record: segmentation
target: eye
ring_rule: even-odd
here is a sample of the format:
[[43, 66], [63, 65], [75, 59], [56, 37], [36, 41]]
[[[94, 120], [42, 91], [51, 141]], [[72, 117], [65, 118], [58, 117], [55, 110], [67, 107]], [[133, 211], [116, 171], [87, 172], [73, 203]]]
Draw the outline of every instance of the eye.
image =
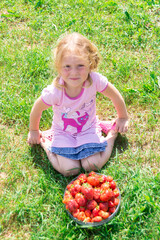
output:
[[65, 65], [63, 68], [66, 70], [70, 70], [71, 68], [71, 66], [69, 65]]
[[80, 64], [79, 63], [78, 68], [82, 68], [86, 66], [82, 65], [84, 64]]

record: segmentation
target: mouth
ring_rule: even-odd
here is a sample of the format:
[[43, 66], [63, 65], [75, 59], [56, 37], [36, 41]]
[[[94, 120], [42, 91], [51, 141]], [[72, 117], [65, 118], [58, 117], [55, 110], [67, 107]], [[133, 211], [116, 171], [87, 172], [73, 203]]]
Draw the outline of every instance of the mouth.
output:
[[77, 81], [75, 80], [79, 80], [79, 78], [70, 78], [70, 80]]

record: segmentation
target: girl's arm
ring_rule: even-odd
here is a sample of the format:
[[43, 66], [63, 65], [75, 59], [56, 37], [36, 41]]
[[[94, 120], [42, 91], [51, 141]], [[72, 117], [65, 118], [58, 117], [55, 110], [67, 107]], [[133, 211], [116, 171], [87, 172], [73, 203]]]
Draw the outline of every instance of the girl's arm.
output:
[[106, 89], [102, 92], [103, 95], [111, 99], [112, 102], [116, 109], [118, 116], [119, 117], [115, 120], [116, 124], [116, 129], [114, 129], [118, 132], [126, 132], [128, 129], [128, 115], [125, 103], [123, 98], [117, 89], [110, 83], [108, 83], [108, 85]]
[[29, 132], [28, 136], [28, 140], [27, 140], [30, 145], [37, 144], [39, 144], [40, 143], [41, 133], [39, 129], [39, 125], [41, 117], [43, 111], [49, 108], [49, 106], [44, 103], [41, 99], [41, 97], [39, 97], [34, 104], [32, 110], [31, 109], [30, 119]]

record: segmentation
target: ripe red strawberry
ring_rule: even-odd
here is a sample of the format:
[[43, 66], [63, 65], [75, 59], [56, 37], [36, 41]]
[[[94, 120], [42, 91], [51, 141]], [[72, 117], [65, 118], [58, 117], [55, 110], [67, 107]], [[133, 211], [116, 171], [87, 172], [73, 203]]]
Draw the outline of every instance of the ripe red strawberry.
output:
[[105, 183], [107, 181], [107, 177], [104, 175], [100, 175], [100, 179], [99, 177], [100, 183]]
[[109, 212], [106, 212], [102, 210], [99, 211], [99, 217], [100, 215], [103, 219], [107, 219], [110, 215]]
[[109, 176], [108, 177], [107, 175], [106, 180], [109, 182], [113, 181], [113, 177]]
[[75, 192], [79, 193], [80, 191], [81, 193], [81, 185], [77, 184], [75, 184], [74, 187]]
[[72, 197], [72, 196], [69, 190], [67, 190], [66, 189], [65, 194], [64, 196], [68, 196]]
[[115, 181], [111, 181], [110, 183], [109, 181], [109, 186], [113, 191], [116, 187], [116, 182]]
[[80, 211], [78, 208], [77, 210], [74, 210], [76, 211], [72, 213], [73, 217], [77, 218]]
[[102, 190], [109, 189], [109, 184], [110, 183], [106, 182], [102, 184], [101, 187]]
[[69, 190], [72, 196], [75, 197], [75, 196], [77, 192], [74, 185], [73, 184], [71, 185]]
[[109, 210], [110, 213], [114, 213], [116, 209], [115, 207], [110, 207]]
[[113, 203], [115, 198], [113, 191], [112, 192], [113, 195], [112, 198], [110, 199]]
[[86, 174], [82, 174], [84, 173], [80, 174], [78, 177], [78, 181], [79, 179], [81, 184], [82, 184], [87, 182], [87, 178]]
[[80, 206], [79, 210], [85, 212], [86, 209], [85, 206]]
[[72, 199], [67, 203], [66, 207], [71, 213], [76, 211], [77, 210], [79, 206], [77, 202], [73, 199]]
[[100, 215], [99, 214], [100, 209], [98, 205], [92, 210], [93, 217]]
[[97, 216], [93, 218], [92, 217], [92, 222], [99, 222], [103, 220], [101, 216]]
[[93, 199], [94, 191], [91, 185], [87, 183], [84, 183], [81, 188], [81, 191], [87, 199], [88, 200], [92, 200]]
[[90, 217], [91, 215], [91, 210], [87, 209], [86, 208], [85, 213], [86, 217]]
[[92, 200], [88, 201], [88, 202], [86, 206], [87, 209], [92, 210], [97, 206], [97, 202], [95, 200]]
[[116, 187], [113, 191], [114, 196], [117, 198], [119, 195], [119, 191]]
[[81, 185], [81, 183], [79, 179], [75, 179], [77, 180], [74, 180], [73, 184], [76, 185], [76, 184]]
[[117, 198], [115, 198], [114, 201], [113, 201], [115, 206], [117, 206], [118, 205], [120, 200]]
[[112, 190], [104, 190], [101, 195], [100, 198], [100, 200], [105, 202], [111, 199], [113, 196]]
[[108, 202], [103, 202], [99, 204], [100, 210], [102, 210], [106, 212], [108, 209]]
[[90, 217], [86, 217], [84, 220], [84, 222], [91, 222], [91, 218]]
[[73, 183], [70, 187], [70, 190], [69, 190], [72, 196], [75, 197], [76, 193], [79, 193], [81, 190], [81, 185], [77, 184], [74, 185]]
[[72, 198], [73, 200], [73, 198], [69, 191], [67, 190], [64, 195], [63, 202], [65, 204], [67, 204]]
[[93, 176], [97, 174], [93, 171], [92, 171], [87, 175], [89, 176]]
[[83, 221], [84, 221], [86, 217], [84, 212], [79, 212], [77, 215], [78, 220]]
[[80, 205], [78, 206], [85, 206], [87, 202], [87, 200], [84, 196], [83, 194], [79, 193], [78, 192], [75, 196], [75, 198], [76, 202]]
[[101, 192], [100, 188], [94, 188], [94, 192], [93, 197], [96, 201], [99, 201], [100, 200], [100, 196]]
[[110, 208], [114, 207], [114, 203], [113, 202], [109, 200], [108, 203], [108, 207], [112, 207]]
[[99, 175], [92, 175], [87, 177], [87, 181], [90, 185], [94, 187], [98, 186], [100, 182], [99, 179]]
[[70, 189], [74, 187], [73, 180], [71, 183], [67, 185], [67, 188], [70, 192]]

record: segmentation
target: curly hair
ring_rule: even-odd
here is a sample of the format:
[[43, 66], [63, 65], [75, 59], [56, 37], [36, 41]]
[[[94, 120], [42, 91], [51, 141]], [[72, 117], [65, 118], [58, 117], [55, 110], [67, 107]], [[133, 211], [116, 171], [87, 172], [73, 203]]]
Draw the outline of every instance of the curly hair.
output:
[[[68, 34], [64, 36], [64, 34], [59, 40], [57, 46], [54, 51], [54, 61], [55, 67], [59, 75], [54, 79], [54, 83], [58, 88], [63, 86], [59, 84], [61, 62], [64, 55], [69, 52], [70, 53], [75, 53], [84, 58], [88, 60], [90, 69], [92, 71], [96, 69], [97, 68], [100, 61], [100, 55], [97, 48], [92, 42], [82, 35], [78, 33], [74, 32], [75, 33]], [[90, 85], [92, 84], [92, 80], [89, 74], [88, 78], [89, 82], [89, 86]]]

